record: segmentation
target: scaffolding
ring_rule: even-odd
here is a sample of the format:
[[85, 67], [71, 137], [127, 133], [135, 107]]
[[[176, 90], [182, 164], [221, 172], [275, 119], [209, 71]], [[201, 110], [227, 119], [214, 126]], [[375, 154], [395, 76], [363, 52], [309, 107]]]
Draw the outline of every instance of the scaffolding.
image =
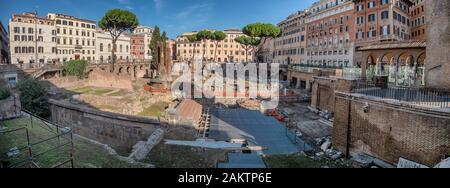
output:
[[8, 121], [16, 121], [15, 126], [10, 129], [5, 123], [7, 121], [0, 121], [0, 141], [5, 143], [1, 146], [5, 146], [10, 149], [4, 152], [5, 147], [0, 147], [0, 168], [74, 168], [74, 152], [73, 133], [71, 129], [67, 127], [63, 127], [50, 122], [44, 119], [33, 115], [32, 113], [22, 110], [22, 113], [20, 117]]

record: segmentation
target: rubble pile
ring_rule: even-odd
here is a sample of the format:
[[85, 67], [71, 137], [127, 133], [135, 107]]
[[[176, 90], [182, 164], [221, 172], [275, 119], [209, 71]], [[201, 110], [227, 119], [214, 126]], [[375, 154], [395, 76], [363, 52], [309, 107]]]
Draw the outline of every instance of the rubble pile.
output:
[[319, 111], [318, 114], [321, 118], [328, 120], [332, 122], [334, 121], [334, 113], [330, 112], [326, 110], [324, 111]]
[[326, 137], [322, 138], [319, 138], [315, 139], [316, 145], [317, 146], [319, 146], [321, 151], [316, 153], [315, 156], [317, 157], [321, 157], [321, 158], [325, 157], [334, 161], [340, 159], [344, 157], [344, 154], [341, 152], [337, 150], [332, 147], [331, 138], [332, 137]]

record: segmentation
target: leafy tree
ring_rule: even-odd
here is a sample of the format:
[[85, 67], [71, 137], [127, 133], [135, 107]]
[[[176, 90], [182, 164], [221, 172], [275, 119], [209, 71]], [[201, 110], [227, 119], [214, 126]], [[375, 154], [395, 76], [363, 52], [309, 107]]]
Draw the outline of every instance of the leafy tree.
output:
[[203, 60], [206, 53], [206, 41], [213, 38], [213, 35], [211, 31], [207, 30], [201, 30], [203, 31], [199, 31], [196, 35], [196, 36], [200, 41], [204, 41], [204, 47], [203, 45], [204, 49], [203, 51], [202, 60]]
[[161, 36], [161, 42], [165, 42], [164, 43], [168, 41], [167, 33], [164, 31]]
[[244, 35], [242, 35], [236, 38], [235, 37], [235, 41], [243, 46], [246, 52], [246, 60], [248, 63], [248, 53], [249, 49], [254, 47], [260, 44], [260, 40], [256, 38], [252, 38]]
[[214, 31], [216, 32], [212, 33], [211, 39], [215, 42], [215, 46], [214, 61], [216, 61], [217, 55], [217, 51], [218, 43], [222, 41], [226, 38], [226, 34], [224, 32], [220, 31]]
[[112, 69], [114, 72], [114, 65], [116, 61], [115, 51], [117, 50], [116, 42], [123, 32], [129, 31], [133, 31], [138, 25], [139, 23], [137, 18], [136, 15], [131, 12], [126, 10], [116, 9], [112, 9], [107, 12], [99, 22], [99, 27], [109, 32], [112, 38], [113, 47], [112, 54]]
[[149, 46], [151, 50], [152, 56], [152, 68], [154, 69], [158, 69], [159, 64], [160, 64], [158, 56], [158, 43], [162, 43], [164, 48], [166, 47], [167, 41], [170, 39], [167, 37], [167, 33], [164, 31], [161, 36], [161, 31], [159, 27], [157, 26], [155, 26], [155, 28], [152, 34], [152, 37]]
[[187, 37], [187, 38], [189, 42], [189, 43], [193, 43], [194, 47], [194, 51], [192, 59], [192, 63], [193, 62], [195, 57], [196, 51], [197, 43], [201, 41], [201, 39], [200, 41], [197, 37], [197, 35], [190, 35], [188, 36]]
[[157, 57], [158, 54], [157, 49], [157, 42], [161, 40], [161, 36], [160, 29], [158, 26], [155, 26], [155, 28], [152, 34], [152, 36], [150, 44], [151, 53], [153, 58], [152, 59], [152, 65], [158, 65], [159, 63], [159, 59]]
[[48, 103], [47, 90], [42, 83], [34, 79], [29, 78], [23, 80], [18, 83], [18, 89], [20, 94], [20, 98], [21, 104], [23, 108], [38, 116], [43, 117], [48, 117], [50, 113]]
[[63, 69], [66, 75], [73, 76], [77, 76], [78, 78], [82, 78], [85, 76], [85, 72], [87, 64], [87, 61], [83, 60], [70, 60], [72, 61], [68, 61], [64, 62]]
[[[250, 37], [254, 39], [260, 39], [260, 43], [257, 45], [264, 44], [265, 44], [267, 39], [275, 38], [280, 36], [281, 34], [281, 29], [275, 25], [268, 23], [254, 23], [246, 26], [242, 29], [243, 33]], [[260, 48], [258, 48], [256, 54], [259, 54], [260, 50]]]
[[6, 99], [7, 98], [11, 96], [11, 94], [9, 90], [9, 89], [1, 87], [0, 88], [0, 100]]

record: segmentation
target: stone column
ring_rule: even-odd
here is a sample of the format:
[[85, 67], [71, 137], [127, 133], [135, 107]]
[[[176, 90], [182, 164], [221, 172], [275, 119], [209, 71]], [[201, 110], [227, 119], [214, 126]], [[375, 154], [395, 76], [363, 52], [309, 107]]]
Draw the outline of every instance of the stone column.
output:
[[426, 9], [427, 28], [426, 69], [426, 86], [432, 88], [446, 89], [450, 89], [450, 80], [448, 76], [450, 73], [450, 55], [449, 51], [450, 47], [450, 12], [450, 1], [446, 0], [428, 0], [425, 5]]

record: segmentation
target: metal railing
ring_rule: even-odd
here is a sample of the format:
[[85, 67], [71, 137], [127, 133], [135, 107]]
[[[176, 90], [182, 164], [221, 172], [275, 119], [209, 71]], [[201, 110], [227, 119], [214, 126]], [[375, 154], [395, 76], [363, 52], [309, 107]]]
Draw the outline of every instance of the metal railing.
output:
[[377, 87], [374, 84], [365, 82], [359, 82], [353, 91], [353, 93], [357, 93], [380, 98], [387, 99], [392, 99], [405, 102], [412, 104], [430, 108], [450, 108], [450, 92], [446, 91], [439, 91], [430, 89], [422, 88], [405, 87], [393, 86], [389, 86], [385, 88]]
[[[24, 135], [26, 138], [24, 145], [19, 147], [15, 147], [5, 152], [3, 150], [0, 154], [16, 153], [18, 155], [12, 155], [5, 160], [11, 160], [11, 164], [4, 167], [8, 168], [22, 168], [26, 167], [33, 168], [41, 168], [40, 162], [40, 158], [46, 155], [55, 155], [55, 152], [62, 152], [69, 156], [65, 157], [57, 154], [60, 159], [55, 162], [50, 168], [57, 168], [67, 164], [72, 168], [74, 167], [74, 158], [73, 151], [74, 153], [73, 133], [70, 128], [62, 127], [49, 122], [48, 121], [33, 115], [23, 110], [22, 115], [23, 120], [29, 118], [29, 122], [19, 122], [24, 124], [19, 127], [9, 130], [0, 130], [0, 138], [9, 134], [21, 135], [20, 131], [24, 131]], [[37, 128], [41, 131], [38, 132], [30, 130]], [[14, 140], [14, 144], [21, 144]], [[41, 159], [45, 161], [48, 159]]]

